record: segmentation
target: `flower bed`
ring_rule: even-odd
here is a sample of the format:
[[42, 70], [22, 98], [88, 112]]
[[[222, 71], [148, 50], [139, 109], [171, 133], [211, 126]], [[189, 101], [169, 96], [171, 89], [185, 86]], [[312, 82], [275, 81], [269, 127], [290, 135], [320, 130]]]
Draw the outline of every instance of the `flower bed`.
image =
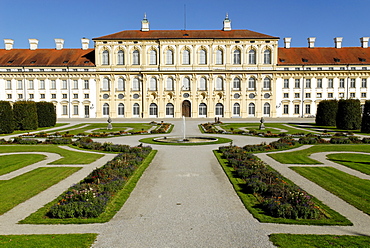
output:
[[[99, 216], [104, 211], [106, 206], [117, 191], [123, 188], [130, 177], [141, 164], [151, 151], [151, 147], [136, 147], [122, 146], [121, 149], [126, 151], [116, 156], [113, 160], [108, 162], [102, 167], [96, 169], [92, 172], [84, 179], [79, 183], [70, 188], [60, 196], [58, 202], [50, 208], [46, 215], [50, 218], [94, 218]], [[106, 147], [110, 147], [111, 145], [106, 145]]]
[[326, 218], [320, 208], [313, 203], [312, 197], [303, 190], [294, 184], [288, 181], [281, 175], [255, 156], [247, 152], [242, 148], [234, 146], [227, 146], [218, 148], [224, 157], [228, 160], [229, 166], [233, 167], [236, 172], [236, 176], [244, 181], [246, 190], [254, 194], [256, 198], [260, 203], [265, 212], [271, 216], [292, 219], [315, 219]]

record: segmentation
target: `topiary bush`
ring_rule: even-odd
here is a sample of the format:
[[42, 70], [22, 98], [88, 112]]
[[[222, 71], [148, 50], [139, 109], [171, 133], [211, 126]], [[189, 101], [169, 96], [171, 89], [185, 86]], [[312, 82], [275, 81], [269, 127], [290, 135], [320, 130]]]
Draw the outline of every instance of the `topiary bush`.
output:
[[336, 100], [323, 100], [318, 104], [317, 108], [316, 119], [315, 118], [316, 125], [323, 126], [335, 126], [336, 124], [336, 118], [338, 110], [338, 101]]
[[53, 103], [49, 102], [41, 101], [43, 102], [36, 102], [37, 111], [38, 121], [38, 126], [41, 127], [48, 127], [55, 126], [56, 122], [56, 114]]
[[356, 99], [341, 99], [338, 103], [338, 110], [336, 120], [336, 124], [337, 128], [347, 130], [356, 130], [361, 128], [361, 109], [360, 100]]
[[364, 110], [362, 114], [361, 131], [361, 132], [366, 133], [370, 133], [370, 100], [365, 101]]
[[36, 130], [38, 127], [38, 121], [36, 103], [32, 101], [18, 101], [14, 103], [13, 107], [15, 123], [15, 129], [20, 130]]
[[14, 130], [14, 117], [13, 110], [10, 103], [7, 101], [0, 101], [0, 133], [4, 133], [2, 134], [8, 133], [12, 133]]

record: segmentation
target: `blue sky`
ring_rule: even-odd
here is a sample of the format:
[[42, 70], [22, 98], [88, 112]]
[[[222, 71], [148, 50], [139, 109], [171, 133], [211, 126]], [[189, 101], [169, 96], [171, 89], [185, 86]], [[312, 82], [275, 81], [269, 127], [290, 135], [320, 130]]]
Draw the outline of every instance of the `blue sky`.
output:
[[[232, 29], [247, 29], [281, 38], [279, 46], [283, 46], [283, 37], [292, 37], [292, 47], [307, 47], [307, 37], [316, 37], [315, 47], [334, 47], [333, 37], [343, 37], [343, 46], [360, 46], [359, 37], [370, 36], [370, 17], [368, 13], [370, 6], [370, 0], [270, 0], [259, 1], [243, 0], [185, 0], [181, 1], [151, 0], [130, 1], [122, 0], [106, 0], [102, 1], [94, 0], [2, 0], [0, 20], [0, 48], [4, 49], [3, 38], [15, 39], [14, 48], [28, 48], [28, 38], [34, 38], [39, 39], [39, 48], [55, 48], [54, 38], [65, 38], [65, 48], [80, 48], [80, 38], [85, 37], [90, 39], [125, 30], [136, 30], [140, 29], [144, 13], [146, 13], [152, 30], [171, 30], [184, 29], [184, 5], [186, 5], [186, 29], [208, 29], [213, 30], [222, 29], [222, 23], [227, 11], [232, 22]], [[90, 42], [90, 48], [94, 44]]]

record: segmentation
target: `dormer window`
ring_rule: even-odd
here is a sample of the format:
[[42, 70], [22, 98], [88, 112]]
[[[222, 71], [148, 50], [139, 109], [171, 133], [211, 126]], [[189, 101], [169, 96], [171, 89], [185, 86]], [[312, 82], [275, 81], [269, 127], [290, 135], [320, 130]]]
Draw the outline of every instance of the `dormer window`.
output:
[[11, 60], [6, 63], [10, 63], [9, 64], [14, 62], [14, 60]]
[[30, 64], [35, 64], [37, 62], [35, 61], [31, 61]]
[[302, 58], [302, 62], [308, 62], [308, 59]]
[[69, 62], [68, 60], [64, 61], [63, 60], [63, 64], [65, 64]]
[[336, 62], [340, 62], [340, 59], [338, 58], [334, 58], [335, 63]]
[[359, 61], [362, 62], [366, 62], [366, 59], [364, 58], [359, 58]]
[[281, 62], [285, 62], [285, 59], [280, 58], [279, 61]]

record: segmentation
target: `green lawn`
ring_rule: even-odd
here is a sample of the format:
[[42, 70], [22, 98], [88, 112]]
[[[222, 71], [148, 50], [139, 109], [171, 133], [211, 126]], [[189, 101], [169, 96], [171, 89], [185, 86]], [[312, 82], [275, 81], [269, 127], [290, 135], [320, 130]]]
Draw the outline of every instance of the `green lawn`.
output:
[[294, 224], [307, 225], [353, 225], [350, 221], [315, 198], [312, 198], [315, 203], [322, 211], [326, 217], [326, 219], [313, 220], [305, 219], [296, 219], [298, 220], [290, 219], [278, 218], [272, 217], [266, 214], [261, 208], [257, 199], [252, 193], [245, 193], [243, 186], [245, 183], [242, 179], [235, 177], [235, 172], [233, 168], [227, 165], [227, 159], [221, 158], [221, 153], [214, 151], [214, 153], [233, 186], [236, 192], [246, 208], [254, 217], [261, 222], [266, 223]]
[[366, 247], [370, 247], [370, 236], [356, 236], [334, 235], [309, 235], [287, 234], [270, 234], [270, 241], [272, 241], [275, 246], [283, 248], [326, 248], [331, 247], [340, 248], [344, 247], [348, 248], [350, 247], [354, 248], [361, 247], [365, 248]]
[[97, 236], [97, 234], [90, 234], [56, 234], [34, 235], [0, 235], [0, 246], [4, 248], [22, 248], [26, 247], [49, 248], [59, 248], [63, 247], [74, 248], [86, 248], [91, 247]]
[[284, 124], [280, 123], [264, 123], [265, 127], [265, 130], [259, 130], [259, 127], [260, 123], [224, 123], [218, 125], [223, 128], [225, 130], [230, 132], [231, 128], [235, 131], [243, 130], [239, 128], [245, 128], [248, 130], [254, 130], [258, 132], [262, 132], [266, 133], [268, 131], [272, 132], [270, 133], [278, 134], [282, 133], [280, 130], [275, 129], [275, 128], [287, 130], [283, 132], [284, 133], [289, 134], [304, 133], [306, 134], [311, 132], [301, 130], [291, 127], [285, 126]]
[[293, 170], [310, 180], [314, 182], [323, 188], [343, 199], [345, 201], [362, 211], [370, 215], [370, 181], [358, 178], [331, 167], [289, 167]]
[[[351, 132], [355, 134], [368, 135], [370, 134], [366, 133], [361, 133], [360, 130], [345, 130], [336, 128], [336, 126], [321, 126], [317, 125], [314, 123], [305, 123], [300, 124], [296, 123], [291, 125], [293, 126], [310, 130], [316, 131], [327, 130], [327, 132], [334, 134], [334, 133], [339, 132]], [[313, 126], [311, 127], [303, 127], [301, 126], [305, 126], [308, 125]]]
[[[95, 133], [102, 132], [100, 133], [107, 132], [116, 132], [120, 131], [137, 132], [144, 130], [145, 131], [149, 130], [153, 125], [151, 125], [148, 123], [112, 123], [113, 129], [111, 130], [107, 130], [107, 127], [108, 123], [93, 123], [91, 124], [85, 123], [81, 124], [79, 124], [70, 128], [74, 128], [79, 127], [78, 129], [67, 131], [69, 130], [59, 130], [58, 132], [62, 134], [64, 134], [67, 132], [70, 134], [76, 135], [82, 133]], [[91, 129], [97, 129], [90, 132], [89, 130], [93, 130]], [[82, 127], [86, 125], [89, 125], [85, 127]]]
[[61, 127], [68, 124], [69, 123], [58, 123], [53, 127], [45, 127], [39, 128], [35, 130], [17, 130], [10, 134], [0, 134], [0, 136], [4, 136], [18, 134], [22, 134], [30, 132], [38, 131], [42, 131], [48, 129], [57, 127]]
[[79, 224], [96, 223], [100, 223], [107, 222], [112, 219], [117, 212], [121, 209], [123, 205], [126, 201], [135, 187], [141, 176], [149, 165], [157, 152], [156, 150], [152, 150], [152, 151], [126, 183], [123, 189], [118, 192], [117, 193], [108, 204], [105, 210], [99, 217], [95, 218], [77, 219], [79, 218], [59, 219], [52, 219], [45, 217], [50, 207], [54, 205], [59, 199], [58, 198], [51, 202], [47, 204], [36, 212], [32, 214], [25, 219], [20, 221], [19, 223], [24, 224]]
[[184, 146], [190, 146], [205, 145], [229, 143], [233, 141], [231, 139], [216, 137], [211, 137], [213, 138], [217, 138], [217, 141], [212, 142], [208, 142], [190, 143], [170, 143], [154, 141], [153, 139], [157, 138], [155, 137], [152, 137], [148, 138], [140, 139], [139, 142], [151, 144], [160, 145], [165, 145]]
[[103, 154], [84, 153], [82, 152], [72, 151], [61, 148], [56, 145], [0, 145], [0, 153], [19, 152], [43, 152], [56, 153], [62, 156], [62, 158], [49, 164], [89, 164], [95, 161], [103, 156]]
[[46, 157], [45, 155], [37, 154], [20, 154], [16, 155], [8, 155], [0, 156], [0, 175], [3, 175], [19, 169], [32, 164], [36, 163], [45, 159]]
[[332, 144], [323, 144], [321, 145], [315, 145], [309, 148], [302, 150], [290, 152], [277, 153], [273, 154], [267, 154], [271, 157], [281, 163], [288, 164], [321, 164], [317, 161], [309, 158], [308, 156], [314, 153], [323, 152], [337, 151], [350, 152], [352, 151], [357, 152], [370, 152], [370, 144], [351, 144], [347, 145], [339, 144], [336, 145]]
[[337, 154], [330, 154], [326, 157], [330, 160], [337, 163], [359, 171], [365, 174], [370, 175], [370, 155], [358, 154], [344, 153], [341, 153]]
[[0, 215], [3, 214], [19, 204], [34, 196], [60, 181], [79, 170], [81, 168], [69, 167], [55, 167], [51, 168], [41, 167], [34, 170], [9, 180], [4, 180], [0, 181]]

